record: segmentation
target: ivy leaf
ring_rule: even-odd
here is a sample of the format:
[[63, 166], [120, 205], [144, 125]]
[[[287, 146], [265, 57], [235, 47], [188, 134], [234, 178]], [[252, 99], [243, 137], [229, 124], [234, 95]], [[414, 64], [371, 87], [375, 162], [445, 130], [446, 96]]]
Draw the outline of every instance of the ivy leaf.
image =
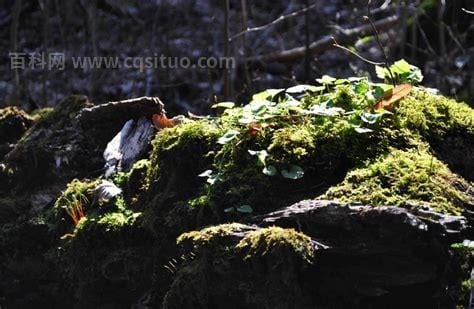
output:
[[323, 78], [317, 79], [316, 80], [317, 82], [324, 85], [329, 85], [333, 84], [336, 80], [336, 79], [328, 75], [325, 75], [321, 77]]
[[232, 130], [228, 130], [223, 136], [218, 139], [218, 143], [223, 145], [236, 138], [240, 133], [239, 131], [230, 129]]
[[244, 114], [243, 117], [238, 120], [239, 123], [242, 124], [247, 125], [253, 123], [255, 120], [253, 116], [249, 114]]
[[245, 213], [249, 214], [253, 212], [253, 210], [251, 206], [249, 205], [243, 205], [239, 206], [236, 210], [241, 213]]
[[270, 100], [274, 97], [273, 96], [285, 90], [283, 89], [267, 89], [252, 96], [252, 100], [250, 103], [261, 101]]
[[265, 150], [256, 151], [252, 150], [248, 150], [249, 154], [253, 156], [257, 156], [258, 161], [259, 165], [264, 166], [266, 166], [266, 159], [268, 155], [267, 151]]
[[409, 73], [411, 70], [411, 66], [405, 59], [401, 59], [397, 61], [389, 68], [391, 69], [393, 73], [400, 74]]
[[209, 169], [205, 171], [198, 175], [198, 177], [210, 177], [208, 176], [212, 175], [213, 171]]
[[386, 78], [386, 75], [389, 75], [387, 70], [383, 67], [377, 65], [375, 66], [376, 76], [379, 78], [383, 80], [387, 79]]
[[210, 107], [213, 108], [220, 108], [229, 109], [234, 107], [235, 105], [235, 103], [233, 102], [222, 102], [215, 104]]
[[305, 92], [309, 91], [311, 92], [315, 92], [319, 91], [324, 90], [324, 87], [318, 87], [311, 85], [298, 85], [286, 89], [286, 93], [291, 94], [296, 94]]
[[277, 169], [272, 165], [271, 165], [264, 167], [264, 169], [262, 170], [263, 174], [264, 174], [271, 177], [277, 175], [278, 173]]
[[291, 179], [295, 180], [300, 179], [304, 176], [304, 171], [300, 166], [292, 164], [289, 168], [288, 170], [282, 170], [281, 173], [284, 178]]
[[372, 124], [376, 123], [378, 119], [383, 115], [381, 114], [373, 114], [365, 112], [361, 115], [362, 122], [363, 121], [367, 123]]
[[217, 181], [221, 180], [220, 174], [218, 173], [214, 174], [214, 172], [213, 171], [209, 169], [198, 175], [198, 177], [207, 177], [207, 183], [209, 183], [211, 185], [215, 184]]
[[354, 128], [356, 132], [361, 134], [373, 132], [373, 130], [368, 128], [360, 127], [356, 127]]
[[358, 94], [364, 94], [368, 92], [369, 90], [369, 84], [365, 81], [361, 81], [354, 86], [354, 91]]

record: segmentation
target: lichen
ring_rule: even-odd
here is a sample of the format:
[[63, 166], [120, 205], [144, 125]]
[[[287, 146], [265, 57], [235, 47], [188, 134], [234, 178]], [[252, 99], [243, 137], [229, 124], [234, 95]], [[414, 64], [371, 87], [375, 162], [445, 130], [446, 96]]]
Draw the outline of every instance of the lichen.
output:
[[412, 149], [404, 151], [393, 149], [390, 154], [368, 162], [362, 167], [351, 170], [343, 182], [329, 189], [321, 198], [334, 199], [346, 202], [360, 202], [375, 205], [395, 205], [402, 206], [408, 203], [421, 204], [430, 206], [434, 209], [444, 213], [460, 215], [465, 208], [473, 208], [473, 197], [472, 186], [460, 177], [452, 173], [448, 167], [425, 149]]
[[288, 251], [308, 262], [313, 262], [315, 248], [310, 237], [303, 234], [292, 229], [285, 229], [278, 227], [269, 227], [256, 231], [250, 232], [237, 244], [236, 248], [244, 254], [246, 260], [261, 256], [270, 255], [281, 256]]

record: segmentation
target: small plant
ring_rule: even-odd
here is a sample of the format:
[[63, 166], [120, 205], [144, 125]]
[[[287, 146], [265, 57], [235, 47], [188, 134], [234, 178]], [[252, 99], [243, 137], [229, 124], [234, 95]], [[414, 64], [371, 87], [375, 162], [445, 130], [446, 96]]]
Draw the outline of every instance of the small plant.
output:
[[68, 200], [68, 202], [64, 207], [66, 212], [71, 218], [75, 226], [77, 226], [81, 218], [85, 217], [85, 214], [83, 205], [87, 204], [88, 200], [86, 196], [82, 194], [78, 194], [80, 195], [75, 196], [70, 200]]

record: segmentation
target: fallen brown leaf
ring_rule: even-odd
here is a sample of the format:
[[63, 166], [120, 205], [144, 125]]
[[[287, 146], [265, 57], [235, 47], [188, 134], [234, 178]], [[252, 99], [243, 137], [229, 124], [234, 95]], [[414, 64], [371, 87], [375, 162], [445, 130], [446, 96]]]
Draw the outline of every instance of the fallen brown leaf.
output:
[[395, 87], [385, 92], [383, 96], [377, 102], [374, 106], [375, 111], [376, 110], [381, 109], [392, 109], [394, 104], [395, 103], [406, 96], [410, 93], [413, 87], [412, 85], [408, 84], [403, 84]]

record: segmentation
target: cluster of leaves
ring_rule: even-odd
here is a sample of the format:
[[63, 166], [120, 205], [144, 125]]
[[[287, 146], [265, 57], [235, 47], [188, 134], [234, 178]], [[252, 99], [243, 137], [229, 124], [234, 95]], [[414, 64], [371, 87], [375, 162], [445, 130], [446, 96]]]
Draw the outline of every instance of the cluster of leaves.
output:
[[410, 65], [406, 60], [402, 59], [397, 61], [392, 65], [390, 67], [386, 68], [379, 66], [375, 66], [377, 77], [383, 80], [402, 83], [419, 84], [423, 80], [423, 76], [420, 69], [417, 66]]
[[[311, 123], [317, 126], [321, 118], [332, 118], [339, 121], [346, 121], [357, 133], [366, 134], [376, 131], [381, 126], [381, 120], [384, 116], [391, 115], [391, 105], [408, 94], [412, 88], [410, 84], [395, 86], [383, 83], [374, 83], [363, 77], [353, 77], [345, 79], [337, 79], [326, 75], [317, 80], [318, 85], [300, 85], [285, 89], [269, 89], [254, 95], [249, 103], [242, 107], [236, 107], [233, 102], [224, 102], [216, 104], [212, 107], [223, 112], [221, 117], [210, 119], [225, 132], [217, 141], [224, 151], [243, 143], [246, 139], [271, 134], [280, 128], [307, 123]], [[286, 166], [279, 169], [271, 163], [269, 149], [265, 147], [265, 143], [253, 143], [252, 148], [247, 150], [248, 154], [254, 157], [263, 174], [270, 177], [280, 176], [287, 179], [296, 180], [304, 177], [304, 168], [297, 162], [287, 162]], [[418, 69], [401, 60], [397, 62], [392, 69], [402, 81], [420, 81], [422, 77]], [[224, 172], [221, 167], [226, 167], [225, 162], [215, 162], [216, 170], [206, 170], [198, 176], [207, 178], [208, 184], [212, 186], [223, 179]], [[251, 207], [247, 205], [225, 209], [228, 213], [235, 211], [245, 213], [251, 212]], [[218, 155], [219, 160], [228, 160], [228, 156]], [[386, 101], [390, 104], [380, 104]]]

